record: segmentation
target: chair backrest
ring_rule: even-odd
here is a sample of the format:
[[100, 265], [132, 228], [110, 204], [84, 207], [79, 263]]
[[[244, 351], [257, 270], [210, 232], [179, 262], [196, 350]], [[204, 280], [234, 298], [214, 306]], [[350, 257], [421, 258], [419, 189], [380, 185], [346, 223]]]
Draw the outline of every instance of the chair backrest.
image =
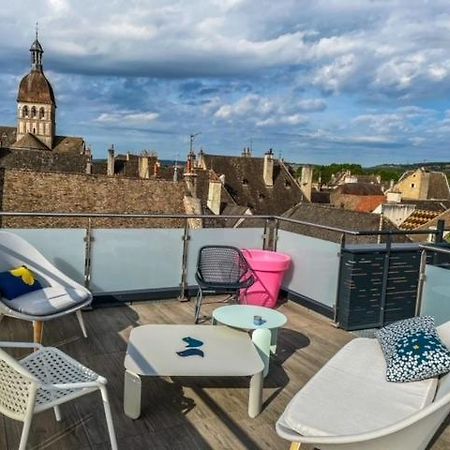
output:
[[5, 231], [0, 231], [0, 272], [12, 269], [12, 268], [24, 265], [37, 274], [40, 281], [44, 280], [49, 286], [58, 286], [80, 288], [81, 286], [73, 280], [66, 276], [49, 261], [34, 247], [24, 239], [16, 234]]
[[218, 245], [214, 246], [209, 246], [200, 247], [197, 264], [197, 271], [203, 281], [208, 283], [229, 284], [235, 284], [240, 282], [249, 274], [250, 270], [248, 263], [240, 250], [235, 247]]
[[5, 415], [13, 419], [19, 420], [23, 420], [31, 401], [31, 394], [33, 390], [37, 389], [39, 382], [27, 369], [23, 367], [11, 356], [0, 348], [0, 412]]

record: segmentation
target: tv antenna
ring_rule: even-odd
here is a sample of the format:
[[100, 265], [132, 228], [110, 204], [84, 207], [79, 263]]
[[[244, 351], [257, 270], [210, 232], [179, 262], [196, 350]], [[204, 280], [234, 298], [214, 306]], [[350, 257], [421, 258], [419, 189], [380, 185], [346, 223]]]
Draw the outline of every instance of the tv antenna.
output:
[[201, 133], [202, 132], [198, 132], [196, 133], [190, 134], [190, 153], [194, 152], [193, 151], [193, 142], [196, 136], [200, 135]]

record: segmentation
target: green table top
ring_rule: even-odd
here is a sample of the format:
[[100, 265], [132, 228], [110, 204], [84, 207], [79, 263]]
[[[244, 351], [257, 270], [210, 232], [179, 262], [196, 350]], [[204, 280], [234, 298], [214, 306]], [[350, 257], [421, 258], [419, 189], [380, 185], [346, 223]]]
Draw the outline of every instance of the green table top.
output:
[[[251, 330], [259, 328], [266, 328], [270, 329], [282, 327], [287, 321], [287, 319], [285, 315], [276, 310], [264, 307], [251, 305], [242, 305], [229, 305], [218, 308], [213, 311], [213, 318], [219, 323], [236, 328]], [[254, 323], [254, 316], [260, 316], [264, 322], [258, 325]]]

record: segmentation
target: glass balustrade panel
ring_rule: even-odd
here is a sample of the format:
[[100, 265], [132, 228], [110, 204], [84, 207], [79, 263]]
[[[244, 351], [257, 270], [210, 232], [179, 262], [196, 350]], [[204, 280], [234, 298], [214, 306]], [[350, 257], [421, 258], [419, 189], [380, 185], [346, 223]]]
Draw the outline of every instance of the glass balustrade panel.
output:
[[86, 230], [82, 229], [19, 229], [13, 228], [11, 229], [3, 229], [22, 237], [41, 252], [44, 256], [63, 272], [70, 277], [81, 284], [84, 284], [85, 239]]
[[340, 245], [332, 242], [314, 238], [283, 230], [279, 230], [277, 246], [278, 251], [288, 254], [292, 259], [292, 264], [283, 281], [283, 288], [303, 296], [330, 307], [334, 306], [336, 298], [339, 269], [339, 259], [338, 254], [340, 250]]
[[95, 229], [92, 231], [93, 237], [91, 263], [92, 264], [91, 289], [94, 293], [142, 292], [165, 288], [178, 288], [181, 280], [183, 241], [182, 242], [183, 229]]
[[426, 277], [424, 282], [421, 308], [420, 315], [430, 315], [434, 317], [437, 325], [438, 325], [450, 320], [450, 270], [435, 266], [427, 265], [425, 272]]
[[209, 245], [230, 245], [241, 249], [248, 248], [256, 248], [261, 249], [263, 246], [263, 240], [264, 228], [241, 228], [237, 229], [227, 228], [211, 228], [209, 229], [204, 229], [190, 230], [189, 250], [188, 259], [188, 285], [192, 286], [196, 286], [195, 275], [199, 250], [202, 246]]

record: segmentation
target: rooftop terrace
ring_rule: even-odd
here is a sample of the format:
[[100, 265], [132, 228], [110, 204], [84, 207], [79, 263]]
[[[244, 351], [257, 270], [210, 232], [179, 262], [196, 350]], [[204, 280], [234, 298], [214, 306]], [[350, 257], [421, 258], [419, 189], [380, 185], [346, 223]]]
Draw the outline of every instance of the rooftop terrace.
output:
[[[282, 449], [290, 446], [275, 433], [275, 423], [292, 397], [341, 348], [355, 335], [335, 326], [339, 324], [349, 329], [376, 327], [393, 320], [399, 313], [435, 315], [440, 323], [450, 318], [448, 269], [433, 254], [435, 247], [421, 248], [416, 244], [393, 244], [394, 235], [383, 234], [386, 243], [346, 246], [343, 230], [330, 227], [326, 230], [343, 235], [340, 244], [284, 230], [274, 219], [275, 227], [271, 231], [268, 225], [242, 229], [153, 229], [103, 230], [98, 228], [74, 229], [10, 229], [28, 240], [71, 277], [87, 284], [94, 294], [94, 310], [84, 313], [89, 338], [83, 339], [74, 315], [49, 321], [45, 324], [43, 344], [57, 347], [107, 378], [119, 448], [148, 449]], [[134, 327], [144, 324], [193, 324], [193, 302], [181, 302], [173, 297], [183, 298], [195, 292], [195, 261], [200, 246], [217, 242], [241, 247], [267, 248], [270, 242], [292, 256], [292, 266], [283, 283], [284, 293], [290, 298], [307, 305], [309, 309], [290, 300], [278, 308], [289, 318], [286, 326], [280, 330], [277, 354], [271, 361], [269, 376], [264, 380], [263, 411], [254, 420], [247, 416], [248, 378], [182, 378], [173, 379], [143, 378], [142, 416], [134, 421], [123, 414], [123, 363], [129, 335]], [[29, 442], [30, 448], [49, 449], [108, 449], [109, 445], [102, 408], [95, 393], [61, 407], [63, 419], [62, 423], [56, 423], [52, 410], [34, 416]], [[32, 328], [29, 323], [5, 317], [0, 326], [0, 340], [32, 341]], [[22, 424], [0, 415], [0, 449], [14, 449], [18, 446]], [[435, 450], [450, 448], [450, 418], [447, 419], [428, 448]], [[208, 315], [219, 305], [217, 298], [209, 298], [202, 311]], [[364, 302], [371, 306], [358, 317], [342, 312], [356, 310]], [[102, 306], [113, 299], [118, 306]], [[404, 304], [410, 305], [406, 311], [399, 307]], [[302, 226], [312, 225], [290, 220]], [[393, 304], [392, 299], [400, 299], [400, 303]]]
[[[157, 323], [181, 323], [192, 324], [193, 303], [169, 300], [161, 302], [154, 302], [95, 309], [84, 314], [89, 337], [85, 340], [81, 335], [76, 320], [72, 315], [46, 323], [43, 344], [60, 348], [107, 378], [119, 448], [148, 449], [288, 449], [290, 444], [276, 435], [274, 424], [292, 397], [325, 363], [335, 353], [355, 336], [332, 326], [331, 321], [318, 314], [292, 302], [284, 303], [279, 310], [288, 316], [288, 322], [280, 332], [277, 356], [272, 360], [269, 374], [264, 383], [264, 404], [262, 413], [253, 420], [247, 416], [248, 378], [184, 378], [170, 379], [144, 378], [145, 388], [142, 400], [142, 416], [134, 422], [123, 414], [123, 363], [128, 337], [132, 328], [140, 324]], [[36, 415], [33, 420], [29, 444], [32, 449], [109, 449], [109, 443], [102, 409], [95, 393], [61, 406], [63, 421], [57, 424], [52, 410]], [[32, 340], [32, 331], [29, 323], [5, 317], [0, 328], [0, 340]], [[14, 449], [18, 446], [22, 423], [0, 416], [0, 448]], [[429, 449], [442, 450], [450, 448], [450, 429], [448, 420]], [[205, 304], [205, 312], [210, 313], [217, 303]], [[215, 297], [208, 302], [218, 302]]]

